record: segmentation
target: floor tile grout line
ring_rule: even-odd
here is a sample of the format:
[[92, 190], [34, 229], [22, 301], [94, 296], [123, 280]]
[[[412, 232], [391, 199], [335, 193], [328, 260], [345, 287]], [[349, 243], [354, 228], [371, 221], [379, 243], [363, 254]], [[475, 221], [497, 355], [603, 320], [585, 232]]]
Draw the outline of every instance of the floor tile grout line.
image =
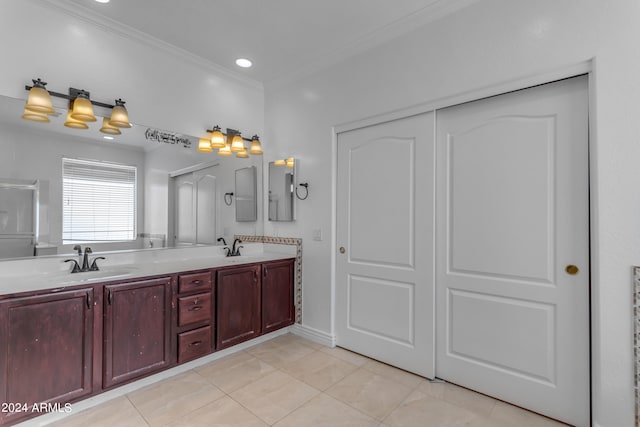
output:
[[129, 397], [129, 394], [125, 394], [124, 396], [137, 413], [138, 413], [148, 427], [152, 427], [151, 426], [150, 422], [146, 418]]

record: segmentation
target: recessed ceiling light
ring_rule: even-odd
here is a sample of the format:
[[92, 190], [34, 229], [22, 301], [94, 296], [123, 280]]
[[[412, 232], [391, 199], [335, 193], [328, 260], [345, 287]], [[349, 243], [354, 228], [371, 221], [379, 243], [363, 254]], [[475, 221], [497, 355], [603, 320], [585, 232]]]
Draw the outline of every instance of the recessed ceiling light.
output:
[[237, 66], [244, 68], [248, 68], [252, 66], [252, 61], [248, 59], [244, 58], [237, 58], [235, 62]]
[[109, 3], [110, 0], [95, 0], [96, 2], [101, 3]]
[[111, 136], [103, 136], [104, 139], [108, 140], [112, 140], [115, 138]]

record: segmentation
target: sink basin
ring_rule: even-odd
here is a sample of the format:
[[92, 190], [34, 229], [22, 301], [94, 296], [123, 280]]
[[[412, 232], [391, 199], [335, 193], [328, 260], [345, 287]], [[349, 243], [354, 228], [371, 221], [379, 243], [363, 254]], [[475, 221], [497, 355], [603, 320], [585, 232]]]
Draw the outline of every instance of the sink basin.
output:
[[76, 282], [92, 282], [114, 280], [131, 276], [137, 269], [137, 267], [113, 267], [109, 268], [105, 268], [97, 271], [92, 271], [75, 273], [71, 273], [66, 271], [46, 274], [46, 278], [57, 282], [61, 284], [66, 284]]

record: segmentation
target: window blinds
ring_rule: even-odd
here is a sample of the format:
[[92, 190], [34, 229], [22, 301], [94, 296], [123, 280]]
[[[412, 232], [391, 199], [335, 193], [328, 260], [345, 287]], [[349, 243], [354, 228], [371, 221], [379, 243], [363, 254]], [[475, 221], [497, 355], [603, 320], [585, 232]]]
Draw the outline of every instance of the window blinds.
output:
[[136, 235], [136, 167], [102, 162], [63, 158], [63, 243], [106, 241], [119, 241], [134, 240]]

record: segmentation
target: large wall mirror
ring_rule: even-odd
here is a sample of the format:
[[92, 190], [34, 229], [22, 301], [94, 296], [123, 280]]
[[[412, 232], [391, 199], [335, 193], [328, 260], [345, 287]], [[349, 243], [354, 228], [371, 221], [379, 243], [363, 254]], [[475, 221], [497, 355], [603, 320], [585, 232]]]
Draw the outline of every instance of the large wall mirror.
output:
[[269, 163], [268, 202], [268, 219], [271, 221], [293, 221], [295, 218], [294, 205], [294, 191], [296, 184], [295, 174], [296, 168], [296, 162], [294, 158], [289, 158], [285, 160], [279, 160]]
[[[50, 117], [51, 123], [36, 123], [20, 119], [26, 100], [0, 96], [0, 183], [5, 183], [0, 200], [0, 249], [0, 259], [32, 256], [39, 250], [39, 254], [72, 254], [73, 242], [63, 239], [63, 232], [69, 220], [64, 214], [70, 199], [63, 195], [63, 159], [87, 160], [101, 162], [108, 168], [110, 164], [135, 167], [133, 213], [133, 239], [112, 241], [85, 241], [80, 244], [90, 246], [95, 251], [102, 251], [159, 248], [190, 244], [215, 244], [219, 236], [231, 240], [235, 234], [250, 235], [263, 235], [262, 210], [262, 156], [254, 155], [246, 159], [233, 157], [221, 157], [215, 153], [201, 153], [197, 151], [198, 137], [180, 134], [137, 124], [108, 140], [98, 130], [102, 122], [101, 117], [87, 129], [70, 129], [64, 126], [66, 108], [54, 104], [57, 114]], [[254, 170], [256, 207], [255, 220], [247, 221], [243, 215], [236, 218], [235, 207], [225, 205], [223, 198], [226, 192], [234, 192], [236, 187], [236, 171], [247, 168]], [[26, 191], [19, 192], [7, 184], [38, 182], [38, 200], [29, 205], [37, 207], [37, 214], [33, 209], [19, 208], [13, 201], [24, 193], [25, 200], [34, 193]], [[15, 239], [17, 232], [24, 233], [15, 223], [28, 221], [38, 227], [27, 231], [34, 236], [27, 245]], [[180, 211], [175, 205], [192, 206], [199, 215], [195, 221], [187, 221], [188, 213]], [[186, 200], [207, 190], [207, 203], [188, 205]], [[193, 236], [191, 232], [198, 222], [210, 225], [205, 236]], [[91, 184], [87, 190], [80, 190], [80, 196], [93, 193]], [[24, 218], [14, 218], [19, 212]], [[185, 201], [176, 204], [177, 198]]]

